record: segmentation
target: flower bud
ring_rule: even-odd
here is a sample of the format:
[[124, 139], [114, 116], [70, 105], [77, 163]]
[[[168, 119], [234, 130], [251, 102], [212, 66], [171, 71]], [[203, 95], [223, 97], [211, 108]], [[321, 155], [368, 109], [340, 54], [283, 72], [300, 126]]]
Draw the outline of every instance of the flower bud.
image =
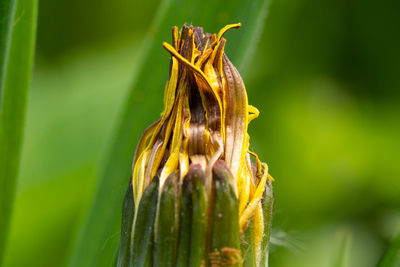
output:
[[133, 162], [133, 174], [124, 203], [123, 210], [121, 241], [118, 266], [264, 266], [267, 258], [272, 216], [273, 200], [271, 182], [272, 178], [268, 173], [268, 166], [260, 161], [257, 155], [249, 150], [249, 136], [247, 132], [248, 124], [260, 114], [257, 109], [249, 105], [243, 79], [224, 53], [226, 41], [222, 36], [229, 28], [239, 28], [242, 24], [232, 24], [225, 27], [217, 34], [204, 33], [202, 28], [184, 25], [180, 32], [174, 27], [172, 33], [172, 45], [164, 43], [164, 47], [171, 55], [169, 78], [164, 91], [164, 109], [159, 119], [145, 130], [137, 146]]

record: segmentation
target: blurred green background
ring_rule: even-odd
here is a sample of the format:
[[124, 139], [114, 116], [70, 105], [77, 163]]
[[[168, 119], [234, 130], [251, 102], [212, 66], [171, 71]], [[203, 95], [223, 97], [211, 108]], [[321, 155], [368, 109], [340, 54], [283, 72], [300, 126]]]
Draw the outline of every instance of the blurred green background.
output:
[[[250, 125], [251, 146], [269, 166], [270, 172], [276, 179], [274, 183], [276, 200], [270, 266], [332, 266], [336, 245], [344, 232], [350, 236], [350, 266], [373, 267], [389, 243], [400, 229], [400, 106], [398, 101], [400, 93], [400, 15], [400, 2], [395, 0], [378, 2], [370, 0], [272, 0], [261, 39], [243, 76], [249, 94], [249, 102], [260, 110], [261, 116]], [[18, 190], [9, 243], [4, 266], [62, 266], [69, 257], [73, 244], [88, 208], [118, 121], [118, 116], [133, 79], [141, 53], [139, 49], [159, 5], [159, 1], [97, 0], [41, 0], [39, 6], [38, 34], [32, 88], [30, 93]], [[159, 110], [147, 110], [142, 112], [152, 112], [155, 119], [162, 110], [162, 87], [159, 94], [153, 98], [161, 104]], [[168, 65], [169, 55], [165, 51], [165, 56], [155, 63]], [[209, 32], [216, 31], [225, 25], [215, 25]], [[169, 31], [173, 25], [164, 25], [162, 31]], [[168, 76], [168, 67], [165, 68], [165, 81]], [[229, 34], [241, 34], [237, 31]]]

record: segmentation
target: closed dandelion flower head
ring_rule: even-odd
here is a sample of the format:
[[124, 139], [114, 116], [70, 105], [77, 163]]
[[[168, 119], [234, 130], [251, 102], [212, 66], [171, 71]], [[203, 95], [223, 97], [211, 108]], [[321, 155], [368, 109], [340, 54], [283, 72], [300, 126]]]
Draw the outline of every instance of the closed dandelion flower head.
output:
[[[164, 90], [164, 108], [159, 119], [146, 129], [137, 146], [134, 158], [131, 185], [133, 196], [135, 213], [131, 237], [133, 245], [130, 249], [130, 254], [134, 253], [135, 238], [139, 238], [135, 228], [141, 219], [140, 210], [148, 191], [153, 187], [152, 196], [157, 195], [154, 216], [154, 245], [162, 242], [163, 215], [169, 211], [162, 209], [172, 209], [173, 236], [171, 261], [176, 263], [182, 260], [182, 227], [187, 218], [182, 217], [186, 209], [191, 219], [190, 224], [194, 223], [193, 207], [198, 204], [194, 199], [203, 201], [202, 208], [204, 212], [197, 216], [204, 216], [204, 241], [199, 242], [204, 246], [204, 255], [197, 257], [200, 264], [214, 266], [234, 266], [243, 264], [243, 249], [238, 239], [245, 239], [245, 233], [251, 223], [256, 262], [260, 262], [267, 245], [262, 240], [269, 237], [269, 230], [266, 231], [265, 215], [262, 199], [271, 188], [267, 165], [261, 162], [256, 154], [249, 150], [248, 124], [259, 115], [258, 110], [249, 104], [244, 83], [239, 73], [224, 52], [226, 41], [222, 35], [231, 28], [240, 28], [240, 23], [225, 26], [218, 34], [204, 33], [202, 28], [184, 25], [179, 33], [177, 26], [172, 29], [172, 44], [164, 43], [164, 47], [171, 55], [169, 77]], [[223, 244], [213, 236], [220, 226], [218, 220], [225, 226], [230, 224], [233, 238], [231, 244]], [[170, 192], [172, 206], [163, 205], [168, 201], [166, 192]], [[155, 261], [164, 254], [156, 249]], [[185, 191], [191, 196], [185, 205]], [[233, 215], [225, 214], [231, 207]], [[195, 194], [204, 194], [199, 198], [194, 198]], [[226, 218], [235, 222], [223, 222]]]

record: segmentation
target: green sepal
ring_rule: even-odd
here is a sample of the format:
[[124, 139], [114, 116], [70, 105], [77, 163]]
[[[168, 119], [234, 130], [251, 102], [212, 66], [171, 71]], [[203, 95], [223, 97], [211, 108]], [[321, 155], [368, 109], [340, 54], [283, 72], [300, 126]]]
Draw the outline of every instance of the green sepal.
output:
[[242, 259], [240, 247], [238, 211], [238, 200], [236, 196], [231, 183], [232, 179], [232, 175], [227, 167], [221, 160], [215, 163], [213, 170], [213, 178], [214, 204], [212, 216], [211, 244], [208, 259], [211, 266], [214, 264], [218, 266], [242, 266]]
[[141, 267], [152, 266], [152, 256], [154, 233], [154, 224], [157, 207], [159, 180], [157, 176], [155, 176], [149, 186], [144, 190], [144, 191], [140, 201], [137, 214], [135, 215], [136, 219], [134, 228], [133, 241], [133, 245], [131, 255], [130, 263], [129, 265], [133, 267]]
[[178, 251], [177, 266], [182, 267], [190, 266], [191, 267], [199, 267], [205, 265], [206, 257], [207, 225], [207, 200], [206, 191], [204, 186], [205, 176], [204, 172], [199, 165], [191, 165], [188, 173], [183, 180], [180, 216], [180, 227]]
[[190, 251], [189, 264], [188, 266], [192, 267], [196, 267], [205, 266], [206, 258], [207, 227], [207, 197], [205, 188], [204, 183], [205, 179], [205, 175], [200, 166], [195, 165], [190, 168], [187, 178], [192, 184], [192, 215], [191, 234]]
[[251, 219], [246, 229], [241, 237], [241, 249], [243, 257], [243, 266], [248, 267], [250, 267], [257, 266], [256, 261], [255, 242], [254, 238], [254, 234], [253, 219]]
[[167, 267], [174, 266], [175, 262], [177, 233], [177, 219], [175, 214], [176, 208], [177, 184], [178, 176], [174, 173], [169, 176], [165, 182], [160, 198], [159, 206], [159, 210], [157, 218], [155, 239], [154, 244], [154, 266]]
[[270, 239], [272, 228], [273, 207], [274, 203], [273, 190], [271, 183], [267, 180], [263, 194], [262, 203], [263, 216], [264, 224], [264, 230], [261, 247], [261, 257], [260, 266], [263, 267], [267, 267], [268, 265], [268, 258]]
[[135, 210], [133, 192], [132, 183], [130, 182], [127, 189], [123, 203], [122, 214], [121, 230], [120, 243], [118, 259], [117, 267], [125, 267], [129, 266], [129, 262], [130, 254], [132, 230], [133, 223]]
[[184, 267], [188, 266], [189, 262], [190, 252], [190, 241], [191, 241], [190, 237], [191, 233], [192, 217], [192, 198], [191, 200], [192, 186], [191, 179], [188, 179], [188, 175], [183, 179], [181, 196], [180, 203], [180, 209], [179, 232], [179, 237], [177, 255], [177, 262], [176, 267]]

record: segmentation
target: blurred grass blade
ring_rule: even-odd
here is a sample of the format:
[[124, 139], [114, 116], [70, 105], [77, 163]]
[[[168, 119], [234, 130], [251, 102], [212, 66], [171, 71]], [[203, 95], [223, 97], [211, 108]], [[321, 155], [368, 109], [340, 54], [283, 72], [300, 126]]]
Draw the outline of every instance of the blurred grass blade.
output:
[[131, 175], [131, 166], [133, 153], [137, 142], [142, 132], [151, 122], [156, 120], [161, 111], [162, 93], [168, 76], [169, 64], [169, 56], [162, 47], [162, 41], [170, 41], [172, 26], [176, 25], [180, 27], [186, 22], [190, 22], [194, 25], [202, 26], [208, 32], [216, 32], [225, 25], [231, 23], [242, 22], [243, 26], [239, 31], [231, 31], [224, 36], [234, 45], [228, 46], [226, 52], [232, 62], [239, 67], [248, 59], [248, 52], [254, 48], [262, 27], [265, 16], [268, 0], [245, 1], [234, 0], [227, 3], [222, 1], [206, 0], [181, 1], [177, 0], [163, 0], [161, 4], [146, 38], [143, 42], [138, 71], [135, 75], [135, 80], [122, 115], [119, 127], [104, 165], [104, 171], [100, 177], [94, 199], [89, 213], [79, 234], [69, 262], [70, 266], [109, 266], [115, 249], [118, 245], [118, 234], [120, 230], [121, 205], [126, 185]]
[[269, 0], [262, 1], [247, 1], [248, 3], [243, 2], [243, 6], [244, 10], [239, 12], [247, 12], [245, 11], [248, 7], [248, 12], [255, 16], [252, 18], [250, 17], [245, 20], [241, 20], [243, 27], [240, 33], [234, 35], [241, 35], [238, 40], [235, 40], [233, 36], [229, 36], [229, 42], [236, 44], [230, 46], [227, 49], [227, 53], [230, 59], [238, 69], [242, 76], [242, 77], [246, 76], [246, 71], [248, 66], [251, 62], [251, 60], [254, 54], [263, 30], [265, 20], [267, 16], [268, 10]]
[[27, 99], [30, 82], [34, 51], [34, 46], [36, 30], [37, 0], [20, 0], [18, 1], [2, 1], [0, 5], [0, 42], [1, 67], [0, 88], [0, 219], [0, 266], [2, 261], [2, 257], [6, 241], [15, 193], [17, 176], [19, 167], [21, 146], [23, 135]]
[[349, 264], [349, 260], [351, 245], [351, 234], [349, 230], [347, 229], [340, 229], [337, 234], [334, 252], [333, 258], [333, 262], [332, 267], [346, 267], [350, 266]]
[[3, 0], [0, 6], [0, 65], [0, 109], [1, 111], [2, 94], [4, 83], [6, 73], [8, 54], [11, 37], [11, 32], [12, 26], [14, 19], [15, 8], [16, 0]]
[[400, 234], [399, 234], [389, 247], [383, 256], [380, 262], [377, 266], [380, 267], [396, 267], [400, 266]]

